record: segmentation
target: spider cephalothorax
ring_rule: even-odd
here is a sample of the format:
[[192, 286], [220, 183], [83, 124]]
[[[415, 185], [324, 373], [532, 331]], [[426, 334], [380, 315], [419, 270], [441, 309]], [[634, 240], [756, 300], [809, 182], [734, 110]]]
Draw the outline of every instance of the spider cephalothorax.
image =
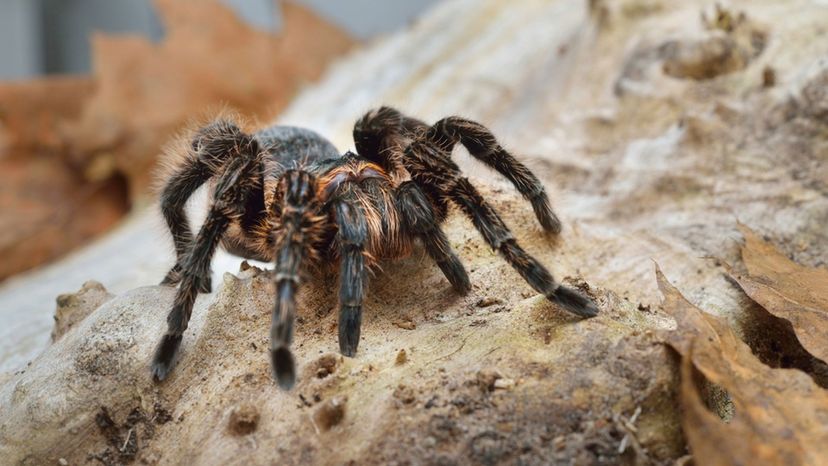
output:
[[[162, 283], [179, 286], [168, 320], [168, 328], [155, 353], [151, 371], [157, 380], [163, 380], [172, 368], [198, 292], [210, 291], [210, 261], [219, 242], [231, 253], [247, 258], [275, 262], [276, 293], [271, 332], [271, 357], [274, 375], [282, 388], [290, 388], [295, 380], [295, 365], [291, 351], [296, 294], [303, 269], [324, 263], [336, 263], [339, 268], [339, 341], [341, 353], [353, 357], [358, 347], [367, 270], [376, 262], [404, 257], [418, 240], [458, 293], [467, 294], [471, 286], [464, 267], [450, 246], [440, 226], [447, 216], [449, 204], [456, 204], [485, 239], [538, 292], [573, 313], [587, 317], [599, 312], [591, 301], [574, 290], [558, 284], [544, 266], [524, 251], [495, 211], [464, 176], [450, 157], [456, 143], [464, 144], [470, 154], [508, 178], [531, 205], [544, 230], [559, 233], [560, 223], [551, 209], [541, 182], [522, 164], [500, 146], [492, 134], [480, 124], [457, 117], [445, 118], [431, 126], [386, 106], [366, 114], [353, 128], [357, 153], [340, 154], [331, 143], [310, 130], [276, 125], [248, 135], [230, 121], [218, 120], [197, 131], [183, 160], [169, 177], [161, 195], [161, 207], [175, 244], [177, 261]], [[184, 212], [184, 204], [197, 188], [211, 180], [211, 207], [197, 235], [193, 236]]]

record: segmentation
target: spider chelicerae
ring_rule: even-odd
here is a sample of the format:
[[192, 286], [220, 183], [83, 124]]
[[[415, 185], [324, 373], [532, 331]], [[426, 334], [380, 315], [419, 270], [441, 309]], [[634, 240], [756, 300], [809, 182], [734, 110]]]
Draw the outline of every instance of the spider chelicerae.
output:
[[[354, 357], [359, 341], [367, 271], [379, 261], [405, 257], [418, 240], [457, 292], [464, 295], [472, 288], [466, 271], [441, 229], [451, 203], [470, 219], [488, 244], [523, 277], [534, 290], [578, 316], [596, 316], [598, 309], [587, 297], [556, 282], [547, 269], [522, 248], [497, 213], [462, 173], [450, 156], [455, 144], [463, 144], [471, 155], [507, 177], [531, 205], [540, 224], [548, 233], [559, 234], [561, 225], [538, 178], [499, 144], [490, 131], [478, 123], [458, 117], [447, 117], [430, 126], [387, 106], [365, 114], [356, 124], [353, 131], [356, 152], [339, 153], [331, 143], [311, 130], [275, 125], [248, 135], [228, 119], [219, 119], [198, 130], [161, 192], [161, 209], [173, 237], [177, 261], [161, 284], [179, 286], [168, 319], [168, 330], [157, 347], [152, 364], [153, 377], [159, 381], [167, 377], [174, 364], [197, 294], [211, 290], [211, 259], [219, 243], [230, 253], [249, 259], [275, 262], [275, 303], [272, 318], [270, 354], [274, 378], [283, 389], [290, 389], [295, 382], [295, 361], [290, 349], [295, 311], [295, 298], [304, 270], [336, 263], [339, 269], [339, 343], [342, 354]], [[209, 180], [211, 196], [209, 213], [194, 237], [183, 209], [189, 197]]]

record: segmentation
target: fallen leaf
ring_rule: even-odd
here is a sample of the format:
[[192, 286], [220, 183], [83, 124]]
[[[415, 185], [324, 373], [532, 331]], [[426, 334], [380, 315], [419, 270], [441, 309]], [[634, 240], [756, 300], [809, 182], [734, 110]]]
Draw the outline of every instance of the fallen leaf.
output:
[[94, 91], [95, 87], [93, 79], [89, 77], [50, 76], [45, 78], [25, 81], [9, 82], [0, 82], [0, 153], [3, 157], [16, 156], [33, 151], [59, 151], [64, 149], [65, 141], [61, 133], [61, 128], [67, 121], [78, 117], [84, 104]]
[[157, 9], [165, 24], [166, 37], [158, 44], [136, 35], [115, 36], [100, 34], [93, 36], [93, 75], [88, 77], [51, 77], [22, 82], [0, 83], [0, 254], [0, 279], [58, 258], [114, 226], [132, 206], [146, 203], [158, 156], [169, 139], [194, 120], [212, 117], [224, 107], [253, 119], [269, 120], [285, 107], [300, 86], [318, 77], [329, 63], [354, 43], [346, 34], [299, 5], [283, 3], [283, 28], [277, 35], [250, 27], [218, 1], [192, 1], [156, 0]]
[[245, 23], [228, 8], [215, 0], [203, 1], [155, 0], [155, 6], [165, 26], [166, 36], [159, 44], [140, 36], [95, 34], [92, 39], [93, 59], [97, 90], [86, 106], [79, 121], [69, 130], [73, 151], [80, 159], [77, 163], [91, 161], [96, 153], [114, 158], [113, 169], [121, 172], [129, 179], [132, 194], [137, 197], [145, 195], [160, 148], [188, 123], [226, 107], [249, 118], [269, 120], [285, 107], [300, 86], [318, 77], [330, 61], [350, 48], [353, 42], [348, 35], [301, 6], [287, 2], [282, 5], [284, 26], [278, 34], [256, 29]]
[[[663, 307], [677, 322], [676, 330], [664, 333], [664, 338], [682, 357], [681, 403], [683, 410], [683, 428], [696, 463], [702, 465], [792, 465], [797, 464], [828, 465], [828, 455], [825, 448], [828, 443], [828, 392], [822, 390], [806, 373], [791, 369], [775, 369], [765, 365], [756, 358], [749, 347], [737, 337], [724, 321], [693, 306], [666, 279], [660, 269], [656, 269], [657, 280], [664, 298]], [[733, 403], [734, 413], [728, 423], [707, 408], [694, 375], [695, 370], [701, 376], [726, 391]]]
[[125, 182], [121, 176], [99, 182], [88, 183], [81, 180], [54, 155], [29, 153], [25, 156], [15, 155], [0, 159], [0, 258], [0, 280], [54, 259], [81, 245], [117, 224], [129, 208]]
[[762, 239], [748, 227], [740, 224], [739, 227], [745, 239], [745, 243], [741, 250], [742, 258], [747, 270], [747, 275], [742, 275], [732, 270], [728, 272], [749, 297], [771, 314], [790, 322], [799, 341], [808, 352], [824, 362], [828, 362], [828, 269], [806, 267], [793, 262], [772, 245]]
[[79, 115], [84, 103], [94, 91], [94, 81], [88, 77], [47, 77], [35, 80], [0, 83], [0, 257], [0, 280], [53, 259], [114, 225], [128, 209], [123, 180], [111, 179], [90, 184], [74, 173], [74, 168], [61, 156], [68, 146], [61, 132], [64, 125]]

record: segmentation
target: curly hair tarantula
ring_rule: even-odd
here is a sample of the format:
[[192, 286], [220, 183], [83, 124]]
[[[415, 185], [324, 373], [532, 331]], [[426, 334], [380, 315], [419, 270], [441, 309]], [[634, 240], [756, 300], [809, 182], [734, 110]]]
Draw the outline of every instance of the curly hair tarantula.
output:
[[[485, 239], [536, 291], [578, 316], [593, 317], [599, 310], [588, 298], [556, 282], [544, 266], [524, 251], [499, 216], [450, 159], [454, 145], [462, 143], [472, 156], [506, 176], [531, 205], [540, 224], [548, 232], [559, 234], [561, 227], [540, 181], [498, 143], [489, 130], [475, 122], [457, 117], [448, 117], [431, 126], [387, 106], [365, 114], [352, 130], [357, 151], [340, 154], [330, 142], [310, 130], [276, 125], [248, 135], [230, 121], [217, 120], [197, 131], [182, 164], [170, 176], [161, 194], [161, 208], [175, 245], [177, 261], [161, 284], [180, 285], [167, 320], [169, 326], [155, 353], [151, 370], [156, 381], [164, 380], [172, 368], [198, 292], [210, 292], [210, 261], [219, 242], [229, 252], [245, 258], [275, 262], [275, 305], [272, 317], [270, 353], [274, 378], [283, 389], [290, 389], [295, 381], [295, 364], [291, 349], [296, 295], [303, 269], [329, 263], [339, 263], [339, 343], [342, 354], [354, 357], [359, 341], [367, 270], [378, 261], [405, 257], [418, 239], [456, 291], [465, 295], [471, 287], [467, 273], [439, 225], [446, 219], [450, 202], [456, 204]], [[194, 190], [211, 180], [211, 207], [198, 234], [194, 238], [183, 209]]]

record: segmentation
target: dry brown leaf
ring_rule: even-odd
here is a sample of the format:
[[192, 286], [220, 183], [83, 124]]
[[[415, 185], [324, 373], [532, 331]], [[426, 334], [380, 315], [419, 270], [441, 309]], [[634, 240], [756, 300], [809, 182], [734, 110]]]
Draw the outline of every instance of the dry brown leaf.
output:
[[64, 141], [61, 136], [60, 128], [68, 120], [77, 118], [84, 104], [95, 89], [93, 80], [89, 77], [67, 77], [60, 76], [24, 81], [0, 83], [0, 156], [18, 155], [22, 152], [41, 150], [55, 151], [63, 149]]
[[[683, 428], [697, 465], [826, 465], [828, 461], [828, 393], [817, 386], [807, 374], [794, 369], [773, 369], [760, 362], [748, 346], [737, 337], [724, 321], [693, 306], [666, 279], [657, 268], [658, 285], [664, 297], [663, 307], [677, 321], [677, 330], [665, 334], [665, 339], [682, 357], [681, 400], [684, 412]], [[725, 390], [731, 398], [735, 412], [731, 420], [727, 423], [706, 407], [693, 373], [694, 368], [709, 381]]]
[[128, 202], [118, 179], [89, 184], [73, 173], [73, 167], [67, 164], [62, 155], [67, 143], [61, 136], [61, 127], [79, 115], [84, 103], [94, 91], [94, 81], [88, 77], [48, 77], [36, 80], [0, 83], [0, 258], [0, 280], [54, 258], [115, 224], [127, 210]]
[[283, 30], [276, 35], [250, 27], [217, 1], [157, 0], [157, 6], [166, 26], [167, 37], [157, 45], [140, 36], [96, 36], [93, 40], [95, 74], [91, 77], [56, 77], [16, 83], [0, 83], [0, 252], [4, 258], [0, 265], [0, 279], [53, 260], [112, 227], [148, 189], [157, 158], [163, 145], [192, 119], [204, 118], [225, 106], [251, 118], [270, 119], [284, 107], [301, 85], [319, 76], [326, 65], [354, 43], [346, 34], [298, 5], [283, 4]]
[[88, 163], [99, 157], [113, 158], [112, 169], [122, 172], [129, 180], [132, 194], [138, 196], [145, 193], [160, 148], [187, 123], [226, 107], [252, 118], [270, 119], [284, 107], [302, 84], [318, 77], [330, 61], [351, 47], [353, 41], [343, 32], [302, 7], [289, 3], [283, 5], [284, 28], [276, 35], [250, 27], [225, 6], [214, 0], [207, 1], [156, 0], [155, 4], [164, 23], [167, 34], [162, 42], [155, 44], [142, 37], [97, 35], [93, 37], [93, 59], [98, 90], [84, 110], [82, 118], [68, 131], [75, 154]]
[[811, 268], [800, 265], [792, 261], [772, 245], [761, 238], [747, 226], [739, 224], [739, 227], [746, 241], [741, 251], [743, 261], [747, 269], [746, 276], [731, 270], [730, 275], [736, 280], [747, 295], [771, 314], [791, 323], [799, 341], [805, 349], [815, 357], [828, 363], [828, 270], [821, 268]]
[[129, 206], [124, 180], [118, 177], [94, 183], [83, 182], [57, 155], [46, 153], [41, 154], [13, 152], [10, 157], [0, 158], [0, 258], [0, 280], [43, 263], [48, 262], [79, 246], [115, 225], [127, 211]]

